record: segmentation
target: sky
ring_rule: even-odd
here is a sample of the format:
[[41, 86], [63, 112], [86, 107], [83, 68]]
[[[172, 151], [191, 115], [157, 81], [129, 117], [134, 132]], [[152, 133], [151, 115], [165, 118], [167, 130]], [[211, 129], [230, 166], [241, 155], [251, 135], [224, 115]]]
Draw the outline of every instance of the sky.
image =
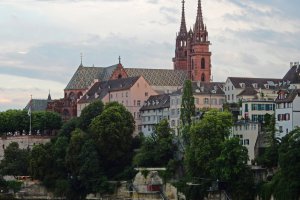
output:
[[[173, 66], [172, 59], [174, 55], [176, 34], [179, 30], [181, 14], [181, 0], [0, 0], [0, 112], [9, 109], [23, 109], [30, 99], [31, 94], [34, 99], [46, 99], [50, 90], [53, 99], [62, 98], [64, 89], [80, 64], [80, 54], [83, 53], [83, 65], [104, 67], [116, 64], [120, 55], [124, 67], [151, 68], [166, 68], [171, 69]], [[300, 21], [300, 0], [202, 0], [204, 22], [207, 26], [211, 44], [213, 81], [225, 81], [228, 76], [282, 78], [289, 68], [291, 62], [300, 61]], [[197, 0], [186, 0], [186, 21], [188, 30], [193, 26], [196, 18]]]

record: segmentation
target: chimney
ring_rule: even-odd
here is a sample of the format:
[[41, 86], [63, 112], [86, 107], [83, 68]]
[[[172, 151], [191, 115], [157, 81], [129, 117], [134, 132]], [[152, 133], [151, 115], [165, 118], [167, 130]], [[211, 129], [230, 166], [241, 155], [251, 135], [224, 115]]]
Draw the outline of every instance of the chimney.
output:
[[292, 62], [290, 62], [290, 67], [291, 69], [294, 65], [294, 63]]

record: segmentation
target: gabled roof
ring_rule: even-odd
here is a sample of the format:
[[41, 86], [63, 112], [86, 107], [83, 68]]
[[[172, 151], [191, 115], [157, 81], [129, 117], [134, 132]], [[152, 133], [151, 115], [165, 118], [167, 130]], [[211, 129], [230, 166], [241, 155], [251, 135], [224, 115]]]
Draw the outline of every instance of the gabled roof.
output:
[[236, 96], [252, 96], [257, 94], [258, 93], [255, 89], [251, 87], [248, 87], [246, 88], [241, 92]]
[[92, 83], [95, 79], [99, 79], [102, 81], [110, 80], [109, 79], [113, 72], [118, 66], [118, 65], [119, 64], [107, 67], [89, 67], [79, 66], [77, 70], [73, 76], [65, 89], [67, 90], [76, 89], [87, 89]]
[[[148, 83], [152, 86], [183, 86], [184, 82], [188, 77], [187, 72], [182, 70], [160, 69], [153, 69], [131, 68], [124, 68], [125, 72], [127, 73], [128, 77], [132, 77], [143, 76]], [[99, 79], [101, 81], [106, 81], [110, 79], [113, 73], [117, 68], [120, 64], [118, 64], [108, 67], [87, 67], [80, 65], [71, 79], [65, 89], [67, 90], [78, 89], [86, 89], [93, 83], [95, 79]]]
[[42, 99], [31, 99], [28, 103], [24, 109], [26, 110], [30, 109], [28, 108], [31, 107], [31, 111], [46, 111], [48, 103], [49, 102], [52, 100]]
[[275, 103], [289, 103], [293, 102], [296, 96], [299, 95], [300, 95], [300, 89], [295, 89], [291, 90], [285, 90], [286, 96], [284, 99], [280, 99], [279, 96], [276, 98]]
[[129, 77], [138, 76], [143, 76], [151, 86], [181, 86], [185, 83], [183, 82], [188, 79], [188, 75], [186, 71], [181, 70], [161, 69], [152, 69], [132, 68], [124, 68]]
[[106, 96], [109, 92], [125, 90], [130, 89], [136, 82], [140, 77], [130, 77], [128, 78], [127, 78], [112, 80], [97, 82], [91, 87], [89, 89], [81, 98], [78, 102], [79, 103], [87, 103], [92, 102], [98, 99], [100, 100]]
[[[225, 95], [224, 91], [221, 88], [223, 87], [224, 83], [220, 82], [212, 82], [208, 83], [200, 82], [192, 82], [192, 87], [194, 96], [195, 95], [202, 95], [200, 94], [209, 95]], [[183, 93], [183, 88], [180, 89], [172, 93], [174, 95], [179, 95]]]
[[150, 96], [146, 102], [145, 103], [140, 110], [140, 111], [151, 110], [165, 108], [169, 108], [170, 106], [170, 96], [167, 94], [163, 94], [161, 95], [156, 95]]
[[300, 67], [294, 66], [293, 67], [292, 66], [283, 78], [284, 81], [288, 81], [293, 84], [295, 84], [300, 83]]
[[[253, 89], [253, 84], [257, 84], [257, 88], [266, 89], [274, 89], [278, 87], [280, 82], [282, 81], [282, 79], [270, 78], [257, 78], [239, 77], [229, 77], [227, 78], [231, 81], [235, 88], [242, 88], [240, 84], [240, 83], [244, 83], [246, 88], [252, 87]], [[270, 88], [266, 88], [266, 85], [270, 86], [268, 87]]]

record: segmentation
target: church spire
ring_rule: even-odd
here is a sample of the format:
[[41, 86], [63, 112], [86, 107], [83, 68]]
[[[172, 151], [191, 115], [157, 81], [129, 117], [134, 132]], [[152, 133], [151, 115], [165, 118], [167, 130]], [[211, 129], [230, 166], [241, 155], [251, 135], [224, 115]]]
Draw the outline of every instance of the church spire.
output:
[[203, 20], [202, 7], [201, 0], [198, 0], [198, 5], [197, 14], [195, 26], [195, 31], [198, 31], [202, 30], [203, 31], [205, 29]]
[[187, 34], [186, 22], [185, 19], [185, 7], [184, 3], [185, 5], [185, 0], [182, 0], [182, 10], [181, 23], [179, 35]]

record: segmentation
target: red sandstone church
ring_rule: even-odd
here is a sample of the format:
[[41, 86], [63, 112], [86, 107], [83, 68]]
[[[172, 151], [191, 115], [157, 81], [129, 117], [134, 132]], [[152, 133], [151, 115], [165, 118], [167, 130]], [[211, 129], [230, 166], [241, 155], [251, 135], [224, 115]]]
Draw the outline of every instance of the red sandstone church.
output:
[[185, 16], [184, 0], [182, 2], [182, 12], [180, 30], [176, 38], [176, 42], [175, 57], [173, 58], [174, 70], [160, 69], [124, 68], [119, 58], [119, 64], [107, 67], [91, 67], [83, 66], [82, 62], [64, 90], [64, 99], [54, 100], [48, 103], [47, 110], [57, 112], [61, 114], [64, 120], [77, 116], [77, 103], [94, 83], [131, 77], [138, 77], [142, 76], [153, 90], [159, 94], [164, 93], [169, 93], [177, 90], [183, 86], [185, 80], [189, 79], [193, 81], [210, 82], [211, 76], [211, 52], [209, 52], [209, 45], [207, 27], [204, 25], [202, 11], [201, 0], [198, 0], [197, 16], [193, 28], [187, 32]]

